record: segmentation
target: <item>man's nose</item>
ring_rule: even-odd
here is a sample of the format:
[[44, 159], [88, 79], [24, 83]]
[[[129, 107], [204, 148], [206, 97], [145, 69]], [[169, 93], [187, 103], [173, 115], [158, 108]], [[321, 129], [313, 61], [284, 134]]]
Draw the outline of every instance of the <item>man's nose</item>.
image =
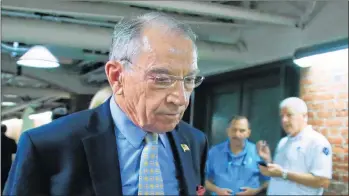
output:
[[191, 93], [185, 90], [184, 83], [182, 82], [177, 82], [175, 86], [173, 87], [173, 91], [171, 93], [169, 97], [170, 100], [169, 101], [174, 103], [175, 104], [179, 106], [186, 105], [186, 104], [189, 100], [190, 95]]
[[232, 133], [232, 137], [237, 137], [235, 138], [239, 137], [239, 135], [237, 131], [233, 131]]
[[237, 134], [236, 132], [236, 137], [239, 138], [243, 137], [242, 136], [242, 133], [238, 132]]

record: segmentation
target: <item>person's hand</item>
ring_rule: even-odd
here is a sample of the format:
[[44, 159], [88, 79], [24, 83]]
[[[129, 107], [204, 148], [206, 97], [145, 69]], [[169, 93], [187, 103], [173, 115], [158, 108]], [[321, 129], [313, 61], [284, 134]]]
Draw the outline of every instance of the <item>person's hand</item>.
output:
[[268, 164], [267, 167], [266, 167], [259, 165], [260, 172], [265, 176], [274, 177], [281, 177], [282, 175], [282, 170], [283, 170], [281, 166], [276, 164]]
[[241, 187], [241, 189], [242, 191], [237, 193], [236, 195], [256, 195], [258, 193], [258, 189], [255, 189], [247, 187]]
[[257, 149], [257, 151], [259, 155], [263, 160], [267, 162], [271, 162], [271, 154], [269, 146], [266, 141], [262, 140], [260, 141], [258, 141], [256, 145]]
[[218, 188], [218, 190], [216, 192], [217, 195], [232, 195], [233, 193], [234, 192], [230, 189], [224, 188]]

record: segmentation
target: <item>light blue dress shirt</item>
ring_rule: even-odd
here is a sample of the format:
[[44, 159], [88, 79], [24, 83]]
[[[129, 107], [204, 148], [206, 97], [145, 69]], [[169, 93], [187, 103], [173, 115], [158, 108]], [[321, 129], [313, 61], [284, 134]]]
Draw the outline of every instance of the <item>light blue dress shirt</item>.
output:
[[[261, 159], [257, 153], [255, 144], [252, 143], [246, 140], [244, 149], [240, 153], [236, 155], [231, 152], [230, 147], [230, 141], [228, 140], [211, 148], [209, 152], [208, 159], [206, 163], [206, 177], [217, 186], [221, 188], [228, 188], [232, 190], [234, 195], [239, 192], [241, 192], [240, 187], [260, 188], [260, 181], [265, 181], [270, 179], [262, 175], [259, 170], [258, 163]], [[212, 195], [216, 195], [213, 192]]]
[[[115, 102], [113, 96], [110, 101], [110, 108], [115, 127], [115, 131], [119, 162], [120, 164], [120, 169], [123, 195], [138, 195], [138, 183], [141, 154], [144, 146], [144, 140], [146, 133], [145, 131], [135, 125], [118, 106]], [[159, 153], [158, 157], [164, 185], [165, 195], [179, 195], [178, 180], [176, 176], [176, 169], [172, 150], [166, 134], [159, 134]]]

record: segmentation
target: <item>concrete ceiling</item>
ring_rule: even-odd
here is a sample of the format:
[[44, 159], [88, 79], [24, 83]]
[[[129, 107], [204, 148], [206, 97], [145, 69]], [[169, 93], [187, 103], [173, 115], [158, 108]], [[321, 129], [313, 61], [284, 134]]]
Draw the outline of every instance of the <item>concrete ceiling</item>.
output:
[[[50, 107], [57, 104], [57, 99], [69, 99], [70, 94], [94, 94], [106, 80], [103, 69], [107, 56], [114, 24], [126, 17], [134, 17], [152, 11], [162, 11], [190, 25], [198, 35], [199, 65], [202, 74], [206, 76], [219, 73], [263, 64], [291, 57], [297, 48], [340, 39], [348, 37], [348, 2], [342, 1], [289, 1], [285, 2], [277, 1], [213, 1], [209, 2], [179, 1], [128, 1], [106, 0], [2, 0], [1, 8], [2, 36], [1, 66], [2, 76], [2, 99], [6, 101], [10, 97], [18, 96], [13, 100], [18, 106], [2, 108], [9, 115], [22, 110], [24, 105], [41, 98], [45, 97], [53, 103]], [[19, 72], [16, 59], [26, 52], [30, 47], [38, 44], [45, 45], [58, 58], [62, 65], [58, 68], [48, 70], [23, 67]], [[40, 103], [49, 101], [40, 99]]]

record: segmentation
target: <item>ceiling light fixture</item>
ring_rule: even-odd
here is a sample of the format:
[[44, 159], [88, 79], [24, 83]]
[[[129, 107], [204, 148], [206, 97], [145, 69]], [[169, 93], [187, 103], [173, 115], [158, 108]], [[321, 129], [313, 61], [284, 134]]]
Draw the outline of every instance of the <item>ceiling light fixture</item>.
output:
[[31, 48], [22, 56], [21, 56], [17, 62], [18, 65], [30, 67], [41, 68], [54, 68], [59, 67], [59, 63], [57, 59], [46, 47], [42, 46], [35, 46]]
[[340, 40], [334, 42], [316, 45], [311, 47], [303, 48], [300, 49], [296, 51], [294, 57], [293, 62], [299, 66], [300, 67], [308, 67], [322, 65], [330, 65], [343, 66], [347, 66], [348, 62], [348, 38]]
[[1, 102], [1, 105], [4, 106], [14, 106], [17, 104], [14, 102], [8, 102], [4, 101], [6, 102]]

